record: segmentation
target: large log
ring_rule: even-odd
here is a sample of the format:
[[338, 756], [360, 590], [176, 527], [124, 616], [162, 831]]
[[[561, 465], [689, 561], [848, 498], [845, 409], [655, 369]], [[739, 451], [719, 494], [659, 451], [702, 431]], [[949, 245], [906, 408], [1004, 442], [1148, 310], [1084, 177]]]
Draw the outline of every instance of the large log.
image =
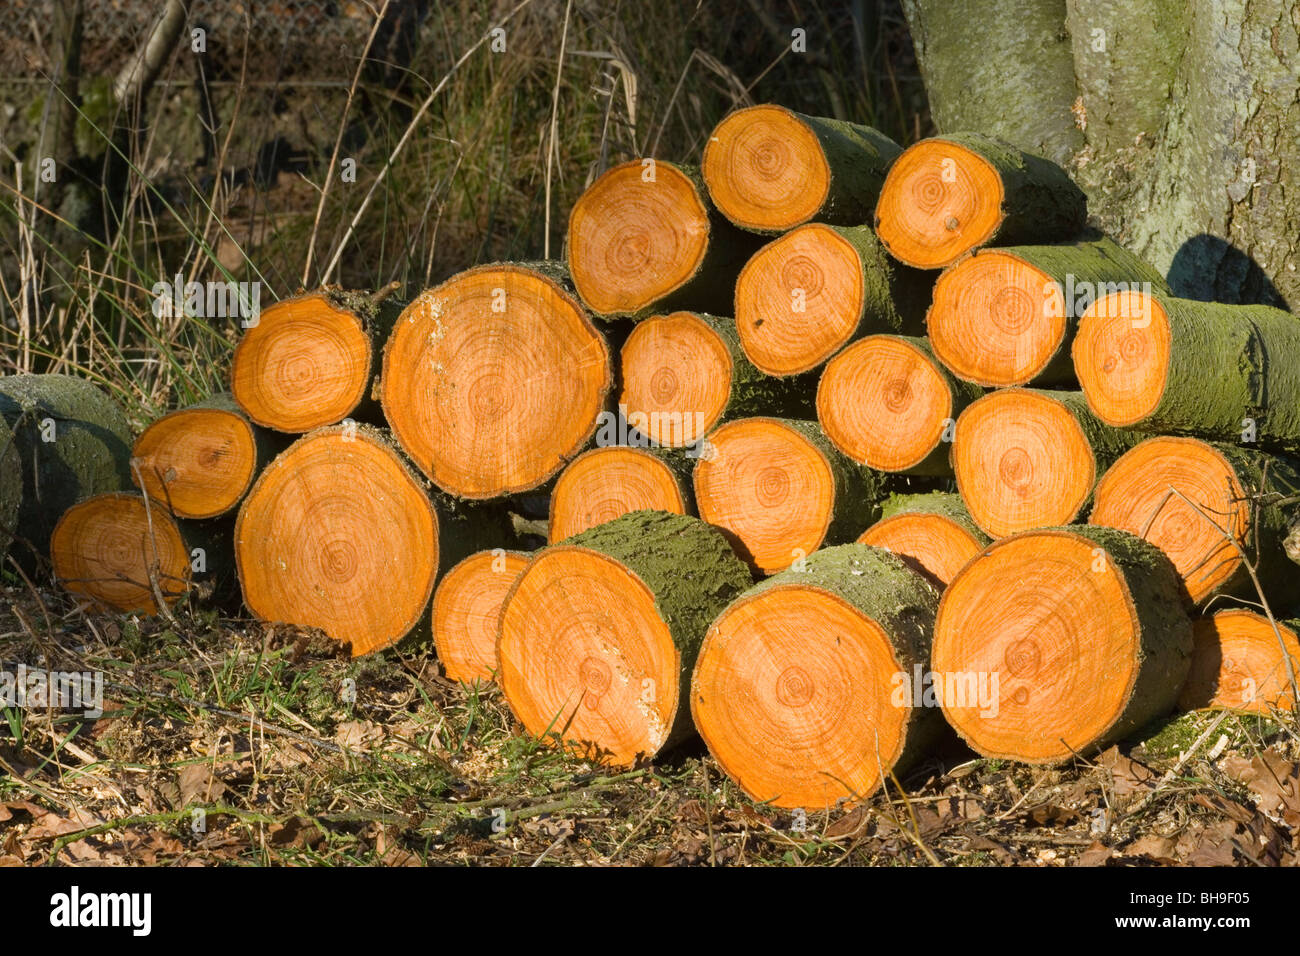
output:
[[720, 314], [730, 310], [730, 291], [741, 267], [760, 241], [736, 228], [713, 208], [702, 179], [696, 168], [648, 159], [616, 165], [597, 178], [575, 203], [569, 218], [566, 254], [576, 290], [586, 306], [599, 316], [641, 318], [655, 312], [698, 310]]
[[1292, 452], [1300, 451], [1300, 320], [1290, 313], [1266, 306], [1224, 305], [1135, 292], [1118, 292], [1095, 301], [1084, 314], [1072, 350], [1076, 374], [1093, 411], [1106, 423], [1153, 432], [1185, 434], [1218, 441], [1252, 443]]
[[725, 531], [739, 553], [763, 574], [771, 574], [789, 567], [824, 546], [849, 542], [878, 517], [880, 501], [888, 494], [889, 483], [884, 475], [850, 461], [823, 436], [816, 423], [774, 418], [748, 418], [726, 423], [708, 436], [710, 456], [700, 460], [694, 471], [694, 490], [700, 518]]
[[446, 496], [435, 499], [384, 432], [369, 426], [343, 424], [316, 429], [301, 438], [265, 468], [240, 508], [235, 529], [235, 555], [246, 606], [259, 619], [322, 629], [330, 638], [350, 644], [353, 657], [383, 649], [410, 635], [412, 643], [427, 637], [428, 611], [436, 575], [472, 552], [499, 545], [508, 540], [506, 528], [481, 507], [469, 513]]
[[761, 415], [801, 418], [811, 414], [816, 373], [779, 379], [758, 369], [744, 354], [734, 320], [705, 313], [679, 311], [671, 314], [646, 318], [635, 326], [621, 348], [621, 390], [619, 402], [630, 424], [658, 445], [673, 447], [693, 446], [718, 424], [737, 418]]
[[419, 468], [441, 489], [464, 499], [485, 499], [528, 491], [543, 485], [590, 441], [613, 381], [608, 345], [569, 290], [567, 274], [559, 263], [502, 263], [473, 268], [416, 297], [405, 309], [385, 349], [379, 395], [394, 437]]
[[956, 380], [936, 359], [925, 337], [874, 335], [853, 343], [830, 360], [824, 369], [817, 390], [817, 417], [827, 437], [850, 458], [880, 471], [937, 476], [952, 475], [950, 454], [957, 415], [984, 392], [977, 386]]
[[802, 570], [790, 569], [757, 584], [730, 604], [711, 625], [696, 665], [691, 688], [691, 710], [699, 732], [722, 768], [752, 799], [784, 807], [829, 808], [842, 801], [856, 802], [873, 794], [889, 774], [901, 775], [926, 755], [943, 730], [941, 714], [911, 692], [916, 674], [928, 665], [938, 591], [898, 557], [865, 545], [849, 544], [812, 554]]
[[230, 379], [232, 396], [253, 422], [270, 429], [297, 434], [349, 418], [377, 424], [383, 421], [371, 391], [380, 365], [382, 349], [401, 310], [401, 304], [383, 296], [328, 288], [278, 302], [261, 312], [257, 322], [238, 342], [232, 360]]
[[810, 117], [773, 104], [734, 111], [719, 123], [706, 143], [701, 171], [715, 206], [736, 226], [759, 233], [778, 234], [812, 220], [842, 225], [857, 225], [869, 220], [889, 166], [902, 151], [898, 144], [871, 127], [833, 119]]
[[953, 462], [958, 489], [973, 519], [988, 535], [999, 537], [1035, 528], [1063, 525], [1077, 520], [1090, 503], [1098, 477], [1142, 436], [1106, 426], [1091, 413], [1082, 395], [1076, 392], [1048, 391], [1014, 388], [992, 392], [969, 405], [957, 420]]
[[[931, 668], [945, 687], [936, 693], [951, 726], [982, 755], [1036, 764], [1060, 763], [1095, 752], [1172, 710], [1188, 672], [1194, 640], [1182, 583], [1170, 561], [1154, 546], [1118, 529], [1078, 526], [1025, 532], [993, 543], [957, 575], [941, 598], [935, 630]], [[968, 688], [973, 680], [984, 680], [994, 692], [991, 705], [973, 700]]]
[[131, 430], [123, 410], [109, 395], [88, 381], [70, 376], [26, 374], [0, 377], [0, 419], [9, 426], [22, 469], [22, 497], [10, 551], [23, 569], [33, 571], [38, 560], [48, 556], [52, 528], [69, 507], [90, 495], [130, 488]]
[[990, 540], [972, 520], [959, 495], [946, 492], [932, 492], [927, 494], [893, 495], [882, 505], [882, 517], [858, 538], [858, 542], [887, 550], [898, 555], [929, 577], [942, 591], [964, 566], [989, 544]]
[[924, 140], [908, 148], [891, 167], [878, 203], [873, 224], [882, 243], [897, 260], [916, 267], [932, 269], [948, 266], [973, 250], [990, 245], [1006, 246], [1060, 241], [1080, 235], [1086, 221], [1086, 203], [1082, 193], [1061, 167], [1039, 156], [1027, 153], [999, 140], [976, 133], [955, 133]]
[[291, 442], [289, 437], [253, 423], [228, 393], [216, 393], [208, 399], [160, 417], [139, 435], [131, 451], [138, 473], [133, 467], [132, 480], [147, 494], [166, 502], [175, 517], [200, 520], [226, 515], [240, 503], [260, 471]]
[[873, 333], [921, 333], [933, 277], [891, 262], [869, 226], [843, 227], [813, 223], [796, 228], [763, 247], [745, 265], [735, 284], [735, 317], [741, 345], [751, 362], [768, 375], [791, 376], [817, 368], [853, 339]]
[[945, 270], [937, 281], [926, 323], [930, 342], [938, 359], [960, 378], [988, 387], [1068, 385], [1075, 381], [1069, 349], [1082, 314], [1093, 301], [1118, 290], [1168, 292], [1163, 276], [1156, 270], [1107, 237], [1057, 245], [1021, 246], [981, 250]]
[[1290, 462], [1255, 450], [1185, 438], [1161, 436], [1142, 441], [1115, 461], [1098, 481], [1089, 523], [1124, 529], [1159, 546], [1174, 563], [1193, 601], [1200, 603], [1218, 594], [1234, 594], [1258, 601], [1258, 595], [1238, 547], [1250, 557], [1265, 595], [1292, 599], [1300, 573], [1288, 559], [1283, 544], [1287, 531], [1287, 514], [1270, 501], [1287, 497], [1300, 488], [1300, 474]]
[[530, 734], [541, 737], [553, 734], [570, 746], [583, 748], [589, 758], [622, 766], [649, 758], [693, 732], [687, 700], [691, 672], [709, 623], [753, 581], [718, 530], [690, 517], [641, 510], [596, 527], [538, 553], [516, 581], [502, 611], [499, 645], [500, 683], [509, 706]]

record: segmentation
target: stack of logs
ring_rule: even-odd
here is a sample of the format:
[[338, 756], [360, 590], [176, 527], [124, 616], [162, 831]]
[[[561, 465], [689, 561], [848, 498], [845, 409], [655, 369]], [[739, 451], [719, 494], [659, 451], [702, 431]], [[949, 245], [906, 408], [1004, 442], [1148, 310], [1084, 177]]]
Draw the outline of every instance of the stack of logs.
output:
[[763, 106], [729, 114], [711, 135], [700, 169], [647, 159], [610, 168], [583, 193], [568, 219], [567, 260], [474, 267], [407, 301], [324, 288], [268, 307], [234, 350], [229, 393], [161, 418], [130, 444], [123, 418], [86, 383], [54, 376], [0, 379], [0, 406], [14, 436], [0, 460], [0, 518], [69, 591], [122, 612], [157, 612], [199, 584], [208, 601], [238, 598], [256, 618], [321, 629], [357, 654], [432, 645], [449, 679], [495, 680], [522, 725], [615, 764], [633, 764], [698, 731], [723, 769], [757, 800], [814, 808], [864, 797], [957, 734], [980, 755], [1052, 764], [1101, 748], [1178, 709], [1292, 710], [1300, 658], [1296, 623], [1283, 623], [1300, 580], [1284, 549], [1287, 504], [1300, 485], [1300, 324], [1287, 311], [1177, 299], [1155, 269], [1087, 225], [1084, 196], [1057, 165], [975, 133], [926, 139], [904, 150], [874, 129]]

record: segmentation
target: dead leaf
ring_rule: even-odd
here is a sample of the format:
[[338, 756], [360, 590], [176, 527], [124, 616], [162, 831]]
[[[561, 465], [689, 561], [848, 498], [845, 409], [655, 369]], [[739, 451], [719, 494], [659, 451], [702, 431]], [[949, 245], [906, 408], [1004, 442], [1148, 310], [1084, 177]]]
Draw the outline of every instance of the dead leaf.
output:
[[206, 762], [199, 764], [190, 764], [181, 768], [178, 774], [177, 787], [179, 794], [175, 807], [179, 809], [194, 803], [207, 804], [219, 800], [227, 791], [225, 784], [213, 773], [211, 764]]
[[1093, 842], [1074, 860], [1074, 866], [1087, 867], [1105, 866], [1107, 862], [1116, 855], [1114, 849], [1099, 842]]
[[384, 728], [380, 725], [370, 721], [359, 721], [355, 720], [340, 722], [336, 728], [334, 740], [341, 747], [361, 753], [367, 752], [384, 737]]
[[1222, 768], [1224, 773], [1248, 787], [1256, 797], [1258, 809], [1270, 819], [1293, 828], [1300, 827], [1300, 764], [1289, 761], [1275, 751], [1268, 750], [1248, 761], [1239, 755], [1231, 755], [1223, 761]]
[[1159, 775], [1150, 768], [1120, 753], [1117, 746], [1113, 746], [1097, 757], [1097, 763], [1110, 772], [1115, 794], [1121, 798], [1140, 792], [1144, 793], [1155, 788], [1159, 781]]

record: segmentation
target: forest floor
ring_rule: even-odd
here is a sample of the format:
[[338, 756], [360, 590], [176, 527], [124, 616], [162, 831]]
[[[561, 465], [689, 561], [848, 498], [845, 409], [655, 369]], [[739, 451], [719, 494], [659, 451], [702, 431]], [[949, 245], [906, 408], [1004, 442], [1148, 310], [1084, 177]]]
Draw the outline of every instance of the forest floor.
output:
[[1098, 866], [1209, 865], [1295, 865], [1300, 859], [1300, 741], [1294, 721], [1200, 712], [1162, 723], [1091, 759], [1049, 769], [978, 758], [958, 745], [867, 801], [804, 814], [755, 803], [726, 777], [698, 740], [634, 770], [604, 768], [595, 755], [567, 754], [523, 734], [495, 687], [469, 688], [447, 681], [430, 655], [389, 652], [357, 660], [319, 633], [176, 608], [174, 619], [86, 614], [65, 596], [19, 582], [5, 585], [0, 603], [0, 667], [103, 672], [103, 713], [11, 708], [0, 713], [0, 865], [948, 865]]

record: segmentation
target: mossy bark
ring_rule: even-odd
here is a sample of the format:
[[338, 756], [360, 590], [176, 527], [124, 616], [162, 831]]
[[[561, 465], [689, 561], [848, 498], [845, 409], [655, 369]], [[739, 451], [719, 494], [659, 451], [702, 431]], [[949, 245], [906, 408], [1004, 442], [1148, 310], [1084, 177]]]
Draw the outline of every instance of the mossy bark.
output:
[[634, 573], [654, 596], [656, 609], [667, 627], [680, 656], [680, 683], [676, 714], [664, 748], [694, 734], [689, 705], [690, 678], [709, 625], [726, 606], [754, 583], [749, 571], [717, 529], [697, 519], [655, 511], [637, 511], [573, 536], [560, 543], [564, 546], [584, 547], [614, 559]]
[[68, 508], [90, 495], [130, 488], [131, 431], [124, 412], [110, 396], [86, 380], [59, 374], [39, 375], [27, 374], [0, 377], [0, 417], [11, 429], [22, 472], [23, 492], [10, 552], [25, 570], [34, 571], [37, 561], [48, 558], [51, 534], [57, 521]]
[[6, 421], [0, 419], [0, 565], [2, 565], [16, 530], [18, 517], [21, 506], [23, 486], [21, 463], [14, 432]]
[[1031, 384], [1038, 387], [1073, 386], [1076, 382], [1070, 349], [1079, 321], [1090, 303], [1112, 292], [1124, 290], [1168, 294], [1168, 286], [1159, 271], [1109, 238], [1101, 237], [1054, 245], [1013, 246], [982, 250], [1011, 256], [1041, 271], [1058, 286], [1065, 300], [1066, 328], [1058, 348], [1037, 371], [1018, 384]]
[[974, 523], [959, 494], [948, 492], [932, 492], [920, 494], [893, 494], [882, 505], [881, 521], [903, 514], [927, 514], [940, 516], [954, 523], [970, 534], [985, 547], [993, 540]]
[[1163, 395], [1151, 413], [1132, 427], [1145, 431], [1182, 434], [1233, 443], [1256, 441], [1263, 447], [1300, 454], [1300, 319], [1290, 313], [1266, 306], [1227, 305], [1156, 296], [1169, 319], [1170, 353]]
[[902, 0], [928, 96], [932, 116], [939, 131], [978, 130], [995, 135], [1064, 164], [1083, 142], [1070, 108], [1077, 95], [1070, 55], [1070, 38], [1064, 29], [1066, 0], [1025, 0], [1012, 4], [999, 0], [968, 0], [959, 4], [946, 0]]
[[1107, 564], [1124, 579], [1135, 619], [1139, 644], [1137, 652], [1138, 671], [1124, 711], [1091, 745], [1090, 750], [1094, 751], [1123, 738], [1151, 721], [1173, 710], [1190, 668], [1193, 645], [1193, 633], [1185, 589], [1172, 563], [1157, 547], [1125, 531], [1097, 526], [1077, 526], [1048, 530], [1084, 538], [1105, 552]]
[[983, 158], [996, 170], [1003, 187], [1001, 218], [983, 247], [1052, 243], [1078, 237], [1083, 233], [1087, 217], [1085, 196], [1060, 166], [1040, 156], [1025, 152], [1003, 141], [979, 133], [959, 132], [935, 138], [959, 145]]
[[863, 286], [863, 306], [857, 329], [845, 344], [869, 334], [890, 333], [920, 336], [924, 331], [924, 317], [929, 306], [936, 274], [907, 266], [891, 258], [871, 226], [861, 225], [854, 227], [828, 226], [850, 244], [857, 254], [861, 265]]
[[[915, 668], [929, 669], [934, 624], [940, 595], [932, 583], [891, 552], [862, 544], [852, 543], [821, 550], [807, 557], [801, 569], [789, 568], [757, 583], [742, 596], [755, 595], [784, 585], [820, 589], [841, 598], [881, 627], [891, 643], [906, 687], [911, 687]], [[946, 725], [938, 708], [913, 705], [908, 710], [901, 753], [892, 768], [898, 776], [929, 754], [946, 733]], [[872, 741], [862, 741], [863, 748], [871, 750]]]

